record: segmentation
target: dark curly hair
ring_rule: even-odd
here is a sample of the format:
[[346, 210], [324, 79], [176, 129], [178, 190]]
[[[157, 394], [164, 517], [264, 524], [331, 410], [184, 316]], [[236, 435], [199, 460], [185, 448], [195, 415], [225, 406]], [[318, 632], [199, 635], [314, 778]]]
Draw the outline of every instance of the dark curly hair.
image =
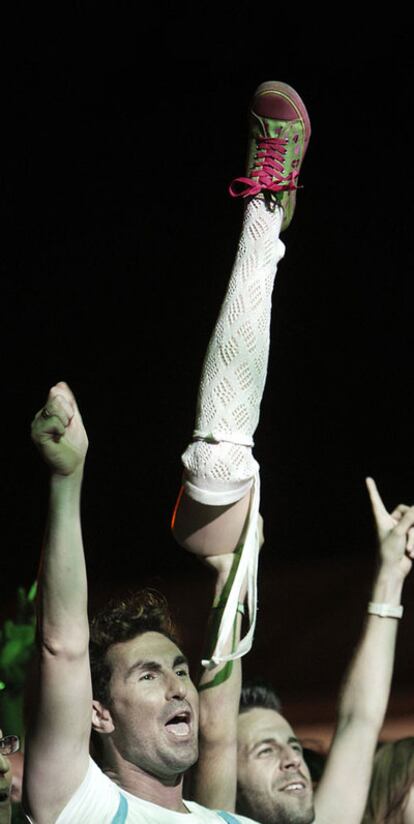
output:
[[93, 697], [98, 700], [106, 706], [110, 706], [110, 691], [109, 687], [112, 671], [107, 659], [107, 653], [110, 647], [116, 643], [128, 641], [146, 632], [159, 632], [177, 644], [172, 620], [166, 599], [157, 591], [149, 589], [143, 589], [125, 598], [112, 601], [92, 619], [90, 630], [90, 642], [89, 646]]

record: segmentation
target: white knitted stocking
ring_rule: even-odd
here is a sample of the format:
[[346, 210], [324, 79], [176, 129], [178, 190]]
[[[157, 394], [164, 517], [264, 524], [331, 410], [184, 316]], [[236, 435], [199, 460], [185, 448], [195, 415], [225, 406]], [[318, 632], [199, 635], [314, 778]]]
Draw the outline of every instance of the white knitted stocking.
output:
[[[258, 522], [260, 489], [259, 468], [252, 454], [253, 435], [258, 423], [261, 400], [265, 383], [269, 349], [272, 290], [278, 262], [284, 255], [285, 248], [279, 237], [283, 214], [278, 207], [271, 212], [262, 199], [252, 199], [247, 205], [237, 255], [224, 301], [210, 341], [203, 366], [197, 405], [194, 439], [181, 457], [185, 468], [184, 484], [187, 495], [202, 503], [213, 505], [230, 504], [240, 499], [253, 486], [242, 554], [222, 618], [216, 645], [210, 660], [202, 662], [204, 666], [212, 667], [245, 654], [251, 648], [256, 618], [259, 537]], [[222, 651], [233, 628], [239, 596], [246, 574], [250, 628], [233, 653], [225, 656]]]
[[193, 443], [188, 446], [182, 458], [185, 469], [185, 487], [189, 496], [205, 504], [228, 504], [240, 499], [249, 488], [258, 466], [252, 455], [253, 435], [258, 423], [261, 400], [265, 383], [268, 358], [272, 291], [278, 261], [284, 256], [285, 246], [278, 238], [283, 214], [281, 210], [269, 211], [263, 200], [253, 199], [247, 204], [237, 255], [224, 301], [206, 353], [199, 390]]

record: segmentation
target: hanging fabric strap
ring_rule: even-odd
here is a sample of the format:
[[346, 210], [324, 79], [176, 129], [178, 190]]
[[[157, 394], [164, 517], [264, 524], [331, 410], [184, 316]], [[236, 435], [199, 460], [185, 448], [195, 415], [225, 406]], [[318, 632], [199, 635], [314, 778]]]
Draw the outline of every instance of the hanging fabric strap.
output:
[[112, 820], [111, 824], [125, 824], [127, 819], [128, 811], [128, 803], [126, 797], [120, 792], [120, 800], [118, 809], [113, 819]]
[[[234, 660], [246, 654], [251, 648], [255, 629], [257, 605], [257, 585], [259, 542], [259, 515], [260, 493], [260, 480], [259, 471], [257, 471], [253, 480], [252, 492], [246, 533], [240, 560], [222, 617], [219, 630], [217, 642], [210, 659], [202, 661], [202, 665], [208, 669], [212, 669], [223, 662]], [[236, 650], [228, 655], [223, 654], [223, 649], [232, 632], [243, 582], [247, 573], [247, 598], [249, 618], [249, 628], [247, 633], [240, 641]]]

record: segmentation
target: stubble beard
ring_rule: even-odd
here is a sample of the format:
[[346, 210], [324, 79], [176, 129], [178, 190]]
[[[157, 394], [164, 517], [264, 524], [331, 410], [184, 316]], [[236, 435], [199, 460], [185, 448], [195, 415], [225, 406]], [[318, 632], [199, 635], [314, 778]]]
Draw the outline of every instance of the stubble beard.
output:
[[296, 813], [287, 811], [283, 809], [277, 810], [276, 809], [272, 811], [272, 817], [267, 819], [260, 819], [263, 824], [312, 824], [315, 820], [313, 807], [303, 810], [305, 811]]
[[133, 764], [143, 771], [157, 778], [163, 783], [175, 785], [181, 778], [198, 760], [198, 741], [196, 737], [190, 742], [186, 742], [185, 746], [175, 748], [171, 742], [161, 740], [155, 748], [152, 740], [148, 740], [148, 746], [145, 746], [145, 739], [141, 740], [138, 745], [135, 736], [131, 739], [121, 734], [115, 737], [115, 748], [124, 760]]
[[196, 762], [198, 759], [197, 747], [189, 747], [187, 751], [176, 752], [169, 750], [159, 751], [155, 759], [153, 770], [150, 769], [160, 780], [174, 783], [180, 779]]
[[251, 818], [256, 821], [262, 824], [312, 824], [315, 820], [315, 814], [313, 804], [310, 799], [309, 806], [302, 810], [289, 810], [284, 806], [277, 803], [274, 799], [264, 798], [260, 794], [252, 793], [248, 797], [241, 795], [237, 801], [237, 812]]
[[198, 741], [196, 737], [191, 741], [186, 742], [181, 745], [179, 743], [175, 746], [171, 744], [160, 749], [158, 754], [160, 759], [160, 763], [166, 768], [168, 773], [171, 777], [175, 774], [177, 776], [182, 775], [190, 769], [195, 764], [198, 759]]

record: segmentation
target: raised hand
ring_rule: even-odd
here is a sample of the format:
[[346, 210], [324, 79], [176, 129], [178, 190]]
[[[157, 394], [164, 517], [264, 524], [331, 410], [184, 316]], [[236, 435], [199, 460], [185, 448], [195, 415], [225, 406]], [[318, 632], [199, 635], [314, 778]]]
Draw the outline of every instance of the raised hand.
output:
[[77, 470], [82, 469], [88, 446], [88, 438], [73, 394], [67, 384], [62, 381], [51, 388], [45, 405], [37, 414], [33, 420], [31, 432], [33, 441], [54, 474], [65, 476], [71, 475]]
[[414, 554], [414, 508], [401, 504], [391, 513], [386, 510], [373, 478], [367, 478], [366, 482], [376, 525], [379, 542], [380, 561], [388, 566], [396, 566], [404, 578], [411, 571]]

